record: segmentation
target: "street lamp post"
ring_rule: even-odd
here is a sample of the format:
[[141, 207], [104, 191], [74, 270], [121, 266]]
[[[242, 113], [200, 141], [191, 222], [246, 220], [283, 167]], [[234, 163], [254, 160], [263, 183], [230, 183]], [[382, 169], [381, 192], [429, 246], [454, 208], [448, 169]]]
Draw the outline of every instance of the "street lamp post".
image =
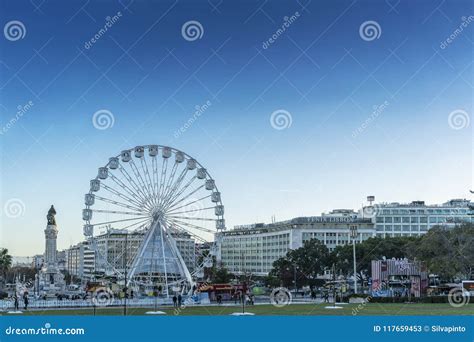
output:
[[127, 280], [128, 282], [127, 275], [128, 277], [127, 273], [128, 269], [127, 270], [128, 264], [127, 266], [128, 258], [127, 248], [128, 242], [128, 231], [125, 236], [125, 246], [124, 269], [125, 273], [124, 286], [124, 302], [123, 313], [126, 317], [127, 313]]
[[357, 229], [358, 229], [357, 225], [351, 225], [350, 228], [350, 235], [352, 239], [353, 245], [353, 264], [354, 284], [354, 293], [356, 294], [358, 293], [357, 282], [357, 275], [356, 256], [356, 249], [355, 245], [356, 243], [356, 239], [358, 235]]

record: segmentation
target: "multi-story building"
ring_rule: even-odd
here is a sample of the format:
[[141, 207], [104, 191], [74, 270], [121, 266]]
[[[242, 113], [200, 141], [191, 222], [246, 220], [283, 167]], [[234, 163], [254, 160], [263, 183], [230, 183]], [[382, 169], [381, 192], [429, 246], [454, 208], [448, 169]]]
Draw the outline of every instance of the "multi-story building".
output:
[[90, 279], [93, 277], [95, 269], [95, 255], [94, 251], [89, 248], [88, 242], [82, 242], [78, 244], [73, 246], [65, 250], [65, 254], [66, 264], [65, 268], [68, 273], [79, 278], [84, 279]]
[[235, 227], [231, 230], [218, 233], [216, 237], [218, 249], [217, 258], [230, 272], [238, 275], [250, 273], [259, 276], [265, 276], [270, 272], [274, 261], [283, 256], [290, 250], [302, 247], [305, 241], [312, 239], [318, 239], [326, 245], [332, 251], [336, 246], [348, 244], [352, 241], [350, 235], [352, 227], [357, 227], [358, 236], [356, 242], [362, 241], [376, 235], [374, 225], [370, 219], [361, 219], [355, 211], [342, 209], [344, 210], [335, 210], [327, 214], [315, 217], [301, 217], [286, 221], [267, 224], [261, 223]]
[[375, 226], [377, 236], [418, 236], [424, 234], [434, 226], [440, 226], [453, 227], [464, 222], [474, 222], [472, 213], [470, 209], [471, 202], [464, 199], [454, 199], [445, 203], [436, 205], [428, 205], [423, 201], [414, 201], [408, 204], [392, 203], [380, 203], [373, 206], [366, 207], [361, 212], [362, 217], [371, 217]]

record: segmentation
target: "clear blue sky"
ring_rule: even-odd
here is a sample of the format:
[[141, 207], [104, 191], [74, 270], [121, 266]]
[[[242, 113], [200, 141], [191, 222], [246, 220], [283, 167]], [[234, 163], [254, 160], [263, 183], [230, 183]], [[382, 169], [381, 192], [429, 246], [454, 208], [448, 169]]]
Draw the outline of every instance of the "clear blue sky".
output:
[[[316, 215], [334, 208], [359, 208], [366, 195], [375, 195], [378, 201], [400, 201], [423, 200], [435, 204], [456, 197], [468, 197], [473, 183], [473, 51], [474, 13], [471, 1], [230, 1], [55, 1], [2, 1], [0, 11], [2, 28], [12, 20], [20, 21], [27, 31], [22, 39], [10, 40], [1, 35], [0, 62], [1, 161], [2, 222], [0, 243], [15, 255], [42, 254], [46, 212], [51, 204], [55, 204], [60, 232], [57, 247], [64, 248], [83, 239], [81, 214], [83, 197], [98, 169], [122, 149], [150, 143], [173, 146], [194, 156], [211, 172], [221, 190], [229, 229], [234, 225], [268, 220], [275, 214], [277, 221], [303, 215]], [[115, 125], [103, 131], [95, 128], [91, 118], [101, 108], [112, 112]], [[184, 23], [197, 20], [203, 28], [202, 37], [191, 42], [183, 38], [181, 30]], [[291, 114], [291, 127], [275, 130], [270, 123], [271, 113], [281, 109]], [[175, 132], [193, 116], [195, 105], [212, 104], [185, 132], [176, 137]], [[373, 20], [380, 26], [377, 39], [359, 35], [360, 25]], [[85, 45], [118, 11], [122, 16], [87, 50]], [[5, 204], [12, 199], [20, 199], [24, 209], [18, 218], [5, 214]], [[32, 107], [12, 125], [4, 130], [20, 106], [32, 101]], [[448, 116], [456, 110], [455, 116], [472, 121], [453, 129]], [[279, 34], [286, 16], [293, 22]], [[276, 39], [265, 50], [262, 45], [275, 34]], [[460, 33], [454, 34], [464, 20], [470, 21]], [[452, 34], [456, 37], [442, 49], [441, 44]], [[374, 115], [374, 107], [386, 103], [385, 107]]]

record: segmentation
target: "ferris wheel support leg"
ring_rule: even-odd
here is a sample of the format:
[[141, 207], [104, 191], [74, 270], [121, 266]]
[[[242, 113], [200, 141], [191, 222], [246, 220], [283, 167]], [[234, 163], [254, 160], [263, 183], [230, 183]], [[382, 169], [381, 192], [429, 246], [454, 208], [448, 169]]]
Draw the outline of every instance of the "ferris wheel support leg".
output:
[[184, 260], [182, 256], [177, 247], [176, 240], [169, 233], [168, 238], [171, 242], [170, 244], [173, 252], [176, 256], [178, 260], [182, 270], [183, 274], [185, 277], [188, 283], [191, 287], [191, 292], [192, 290], [192, 286], [194, 285], [192, 277]]
[[142, 259], [147, 246], [149, 244], [150, 240], [153, 235], [154, 229], [156, 229], [156, 225], [160, 223], [157, 222], [153, 222], [149, 230], [147, 232], [145, 238], [140, 246], [140, 248], [136, 257], [135, 257], [130, 270], [126, 286], [128, 286], [132, 279], [135, 274], [138, 265]]
[[163, 262], [165, 277], [165, 286], [167, 298], [169, 298], [169, 294], [168, 277], [166, 264], [166, 260], [164, 243], [163, 234], [164, 236], [164, 231], [162, 226], [158, 221], [157, 224], [158, 225], [160, 230], [161, 230], [160, 235], [161, 238], [162, 252], [164, 262]]

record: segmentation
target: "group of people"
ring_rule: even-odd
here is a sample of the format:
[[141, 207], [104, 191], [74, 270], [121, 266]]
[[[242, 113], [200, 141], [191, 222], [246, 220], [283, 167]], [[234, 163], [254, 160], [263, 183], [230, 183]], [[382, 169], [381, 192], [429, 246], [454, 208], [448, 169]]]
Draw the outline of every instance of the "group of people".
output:
[[[246, 304], [249, 305], [254, 305], [255, 300], [255, 296], [252, 294], [245, 294], [244, 296]], [[234, 304], [237, 304], [238, 302], [242, 302], [242, 293], [240, 292], [235, 292], [232, 296], [232, 297], [234, 300]], [[222, 296], [220, 303], [218, 298], [218, 304], [221, 304], [222, 302]], [[219, 294], [218, 297], [220, 296]]]
[[[22, 296], [24, 305], [24, 310], [27, 310], [28, 308], [29, 299], [28, 297], [28, 293], [29, 292], [25, 291]], [[19, 311], [19, 297], [17, 293], [15, 293], [14, 296], [14, 307], [15, 311]]]
[[182, 304], [182, 298], [181, 294], [178, 294], [176, 297], [176, 294], [172, 297], [173, 305], [176, 308], [180, 308]]

